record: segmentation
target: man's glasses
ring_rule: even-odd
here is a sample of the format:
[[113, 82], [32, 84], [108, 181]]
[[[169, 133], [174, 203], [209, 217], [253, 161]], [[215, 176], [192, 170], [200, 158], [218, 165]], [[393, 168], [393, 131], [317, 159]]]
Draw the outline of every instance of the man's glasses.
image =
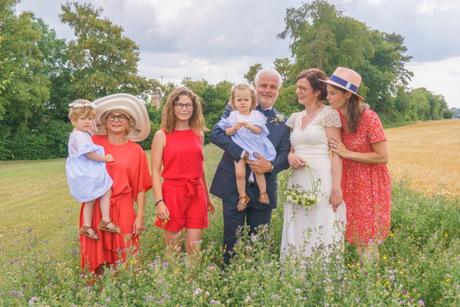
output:
[[110, 113], [107, 117], [108, 120], [111, 121], [115, 121], [117, 120], [121, 122], [128, 121], [129, 119], [126, 115], [122, 114], [117, 115], [111, 114]]
[[193, 109], [193, 107], [194, 107], [192, 103], [175, 103], [173, 104], [176, 109], [184, 109], [184, 108], [189, 111]]

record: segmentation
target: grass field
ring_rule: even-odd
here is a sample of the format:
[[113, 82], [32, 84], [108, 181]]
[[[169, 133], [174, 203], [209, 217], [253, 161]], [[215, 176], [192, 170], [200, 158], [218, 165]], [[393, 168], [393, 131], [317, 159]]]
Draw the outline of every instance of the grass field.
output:
[[[64, 170], [65, 160], [0, 162], [0, 272], [0, 305], [22, 305], [30, 302], [47, 305], [91, 305], [94, 301], [101, 305], [150, 305], [161, 300], [169, 305], [205, 305], [215, 302], [230, 305], [276, 305], [289, 302], [295, 305], [377, 305], [399, 303], [410, 305], [457, 305], [460, 301], [460, 232], [458, 225], [460, 218], [460, 169], [458, 153], [460, 149], [460, 121], [438, 121], [390, 129], [386, 131], [390, 146], [390, 170], [395, 183], [393, 194], [392, 233], [381, 249], [382, 256], [377, 269], [364, 272], [356, 263], [356, 256], [352, 248], [348, 247], [345, 255], [347, 270], [325, 271], [319, 266], [303, 270], [295, 266], [291, 268], [296, 278], [287, 276], [289, 268], [280, 269], [278, 261], [282, 208], [274, 212], [270, 239], [260, 246], [244, 247], [253, 251], [245, 258], [235, 260], [235, 273], [224, 276], [214, 270], [221, 257], [219, 247], [222, 234], [222, 222], [220, 202], [216, 200], [217, 211], [212, 217], [203, 241], [207, 251], [198, 273], [190, 272], [181, 264], [174, 268], [152, 268], [152, 263], [159, 261], [164, 247], [160, 232], [152, 227], [153, 217], [152, 198], [149, 192], [146, 224], [148, 228], [142, 239], [144, 265], [141, 273], [123, 272], [122, 277], [116, 279], [106, 278], [100, 288], [86, 288], [79, 274], [77, 225], [79, 206], [68, 194]], [[205, 147], [206, 170], [209, 183], [222, 153], [214, 145]], [[167, 299], [161, 296], [158, 291], [173, 293]], [[260, 269], [254, 269], [255, 262], [264, 262]], [[332, 284], [324, 284], [325, 273]], [[264, 290], [275, 294], [266, 296]], [[423, 192], [427, 196], [411, 190]]]

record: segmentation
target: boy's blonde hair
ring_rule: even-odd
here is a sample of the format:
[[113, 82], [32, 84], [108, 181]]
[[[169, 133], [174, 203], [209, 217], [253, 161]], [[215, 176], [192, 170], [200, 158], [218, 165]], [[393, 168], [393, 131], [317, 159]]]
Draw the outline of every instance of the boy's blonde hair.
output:
[[71, 122], [73, 123], [77, 121], [79, 117], [89, 117], [94, 118], [96, 115], [96, 111], [94, 107], [91, 102], [91, 101], [84, 99], [77, 99], [72, 102], [69, 106], [70, 107], [68, 116]]
[[230, 103], [232, 107], [232, 108], [236, 110], [235, 101], [235, 92], [238, 90], [249, 90], [251, 97], [251, 110], [254, 110], [256, 107], [256, 96], [254, 88], [250, 85], [246, 83], [237, 83], [232, 86], [231, 91]]

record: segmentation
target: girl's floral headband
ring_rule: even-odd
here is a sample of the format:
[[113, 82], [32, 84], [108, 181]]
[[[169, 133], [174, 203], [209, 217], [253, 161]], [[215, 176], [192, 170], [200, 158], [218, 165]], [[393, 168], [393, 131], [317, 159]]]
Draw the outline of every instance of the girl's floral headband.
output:
[[94, 104], [88, 100], [81, 99], [77, 99], [68, 105], [69, 107], [74, 109], [77, 108], [90, 108], [94, 109], [96, 108]]

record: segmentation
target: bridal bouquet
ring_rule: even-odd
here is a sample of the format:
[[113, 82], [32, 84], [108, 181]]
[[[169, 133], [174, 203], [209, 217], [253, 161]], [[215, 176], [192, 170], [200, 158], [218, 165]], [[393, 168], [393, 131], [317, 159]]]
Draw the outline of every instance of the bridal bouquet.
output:
[[[282, 193], [285, 200], [302, 207], [308, 209], [312, 207], [318, 203], [319, 199], [318, 195], [320, 192], [321, 184], [320, 179], [316, 178], [312, 170], [306, 165], [305, 169], [308, 174], [310, 181], [310, 186], [306, 189], [298, 184], [293, 184], [292, 181], [294, 171], [291, 167], [287, 175], [287, 180], [285, 177], [281, 179]], [[307, 180], [307, 178], [304, 179]]]

